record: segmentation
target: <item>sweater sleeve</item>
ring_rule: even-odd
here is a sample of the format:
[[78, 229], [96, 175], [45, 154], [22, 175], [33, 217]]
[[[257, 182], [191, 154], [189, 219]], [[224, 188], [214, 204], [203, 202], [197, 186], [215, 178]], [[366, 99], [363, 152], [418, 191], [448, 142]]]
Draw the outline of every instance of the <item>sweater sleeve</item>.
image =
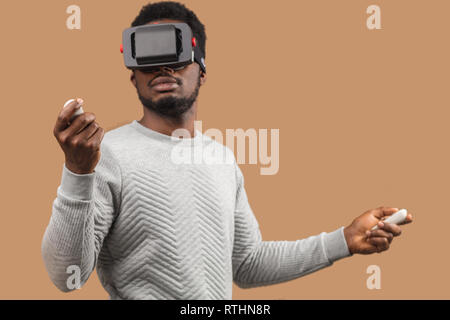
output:
[[342, 227], [330, 233], [325, 233], [294, 241], [263, 241], [257, 221], [249, 204], [244, 186], [244, 178], [238, 165], [236, 163], [237, 187], [235, 217], [235, 232], [232, 257], [233, 277], [235, 284], [242, 288], [247, 288], [270, 285], [296, 279], [331, 265], [338, 260], [351, 255], [344, 236]]
[[[45, 266], [50, 278], [57, 288], [64, 292], [75, 290], [73, 284], [79, 284], [79, 287], [83, 286], [95, 268], [100, 250], [120, 207], [121, 179], [121, 173], [120, 168], [111, 151], [102, 142], [100, 159], [93, 173], [80, 175], [72, 172], [63, 166], [61, 183], [57, 190], [57, 196], [53, 203], [51, 217], [43, 237], [41, 249]], [[78, 269], [79, 280], [72, 279], [77, 273]]]

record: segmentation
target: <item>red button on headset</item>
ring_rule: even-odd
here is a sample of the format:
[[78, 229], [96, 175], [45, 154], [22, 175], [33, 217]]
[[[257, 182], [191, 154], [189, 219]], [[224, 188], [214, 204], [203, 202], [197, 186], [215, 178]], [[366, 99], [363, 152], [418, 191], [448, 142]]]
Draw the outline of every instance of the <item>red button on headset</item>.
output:
[[120, 52], [123, 53], [123, 44], [121, 44], [120, 47]]
[[195, 47], [196, 47], [196, 39], [194, 36], [192, 39], [192, 46]]

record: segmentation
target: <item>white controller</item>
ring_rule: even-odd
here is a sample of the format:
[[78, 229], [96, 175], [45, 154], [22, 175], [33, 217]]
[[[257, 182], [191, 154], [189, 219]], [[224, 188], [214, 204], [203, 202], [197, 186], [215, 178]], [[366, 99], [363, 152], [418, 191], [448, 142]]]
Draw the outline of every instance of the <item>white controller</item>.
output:
[[[406, 209], [402, 209], [398, 211], [381, 222], [385, 222], [393, 224], [399, 224], [405, 221], [405, 220], [407, 216], [407, 211]], [[373, 227], [372, 230], [378, 229], [378, 225], [377, 225]]]
[[[84, 112], [83, 108], [82, 107], [82, 106], [78, 108], [71, 118], [70, 121], [72, 121], [79, 115], [83, 114]], [[72, 102], [76, 100], [73, 99], [68, 100], [66, 103], [65, 103], [63, 108], [64, 108], [70, 104]]]

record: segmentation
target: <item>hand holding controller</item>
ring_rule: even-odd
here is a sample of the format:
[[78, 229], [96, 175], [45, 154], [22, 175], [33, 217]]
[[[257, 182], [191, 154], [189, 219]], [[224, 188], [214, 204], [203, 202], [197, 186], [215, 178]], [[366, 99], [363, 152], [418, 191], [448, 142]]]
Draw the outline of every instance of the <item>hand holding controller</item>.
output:
[[[406, 209], [402, 209], [398, 211], [390, 216], [386, 219], [381, 222], [384, 222], [394, 224], [399, 224], [405, 221], [407, 216], [407, 211]], [[371, 230], [375, 230], [378, 229], [378, 224], [371, 229]]]
[[65, 155], [65, 165], [68, 170], [76, 174], [89, 174], [94, 172], [97, 164], [100, 159], [100, 145], [104, 135], [104, 131], [95, 120], [97, 119], [94, 114], [90, 112], [84, 112], [82, 108], [83, 100], [79, 98], [77, 99], [71, 99], [65, 103], [57, 118], [53, 132]]

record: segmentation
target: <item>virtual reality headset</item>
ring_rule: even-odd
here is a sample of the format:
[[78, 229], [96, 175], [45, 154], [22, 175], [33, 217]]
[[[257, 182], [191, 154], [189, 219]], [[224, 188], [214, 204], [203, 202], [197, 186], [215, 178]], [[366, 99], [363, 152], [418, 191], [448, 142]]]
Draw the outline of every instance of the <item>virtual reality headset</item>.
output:
[[177, 70], [181, 69], [190, 64], [196, 61], [200, 66], [201, 70], [206, 73], [206, 67], [203, 55], [188, 24], [184, 23], [155, 23], [151, 24], [135, 27], [124, 30], [121, 48], [123, 54], [125, 65], [128, 69], [140, 70], [144, 72], [151, 72], [162, 66], [166, 66], [172, 69]]

